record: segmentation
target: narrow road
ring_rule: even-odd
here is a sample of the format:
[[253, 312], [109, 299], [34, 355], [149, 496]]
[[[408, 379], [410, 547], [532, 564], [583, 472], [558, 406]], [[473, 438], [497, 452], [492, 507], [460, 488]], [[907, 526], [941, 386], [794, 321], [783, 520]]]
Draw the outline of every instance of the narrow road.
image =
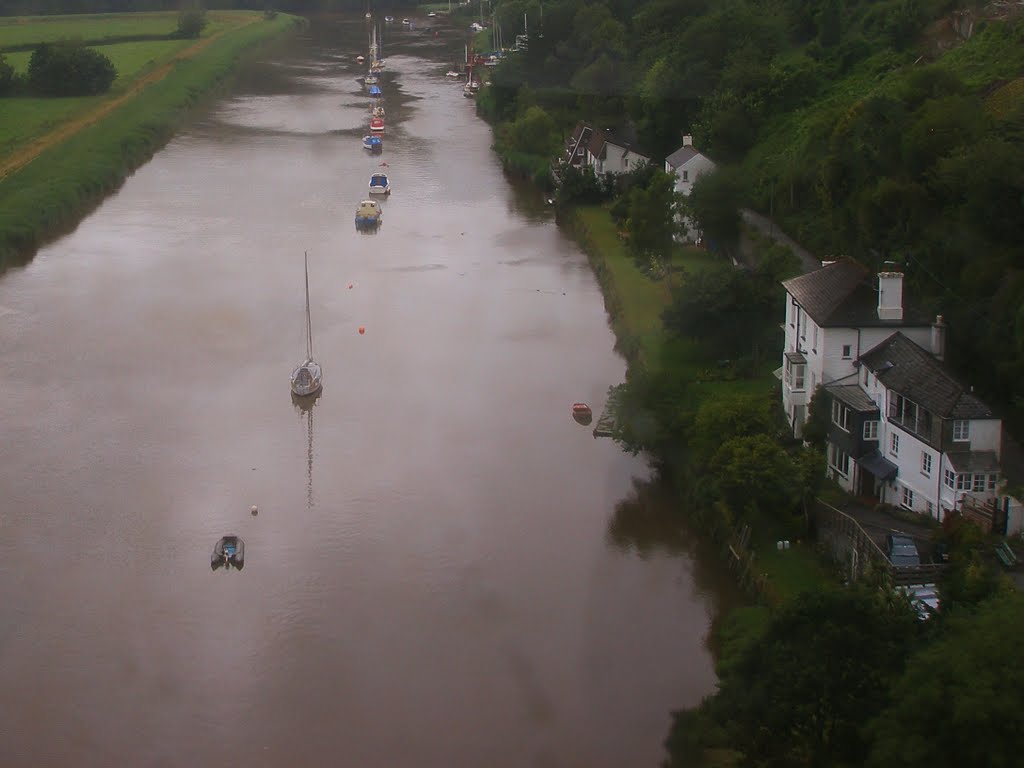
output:
[[800, 258], [803, 272], [809, 272], [821, 267], [821, 261], [799, 245], [768, 218], [749, 209], [741, 209], [740, 212], [743, 222], [767, 236], [774, 242], [780, 243], [788, 247]]

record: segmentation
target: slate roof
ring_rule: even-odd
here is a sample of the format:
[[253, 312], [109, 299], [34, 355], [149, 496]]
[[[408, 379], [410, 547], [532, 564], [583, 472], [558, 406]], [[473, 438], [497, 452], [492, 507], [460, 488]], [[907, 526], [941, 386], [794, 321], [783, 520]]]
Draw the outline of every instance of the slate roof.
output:
[[907, 302], [907, 296], [904, 290], [904, 316], [902, 320], [879, 320], [877, 311], [878, 299], [873, 276], [866, 267], [849, 258], [841, 257], [834, 262], [821, 268], [783, 282], [784, 287], [819, 327], [887, 327], [930, 326], [930, 316]]
[[644, 159], [649, 161], [649, 155], [633, 143], [608, 131], [594, 130], [590, 138], [588, 150], [594, 157], [601, 159], [606, 159], [605, 148], [606, 144], [609, 144], [626, 149], [627, 151]]
[[832, 383], [825, 386], [825, 389], [836, 398], [858, 412], [866, 413], [877, 412], [878, 408], [877, 404], [868, 396], [860, 386], [853, 384], [846, 384], [844, 385]]
[[941, 363], [925, 350], [897, 331], [878, 345], [860, 357], [860, 361], [872, 371], [885, 386], [910, 399], [936, 416], [953, 419], [992, 419], [997, 417], [987, 405], [968, 391], [952, 377]]
[[950, 451], [947, 455], [953, 469], [957, 473], [996, 473], [1000, 471], [1000, 464], [995, 451], [962, 451], [956, 452]]
[[684, 145], [666, 157], [666, 163], [676, 170], [697, 155], [701, 154], [696, 148], [691, 145]]

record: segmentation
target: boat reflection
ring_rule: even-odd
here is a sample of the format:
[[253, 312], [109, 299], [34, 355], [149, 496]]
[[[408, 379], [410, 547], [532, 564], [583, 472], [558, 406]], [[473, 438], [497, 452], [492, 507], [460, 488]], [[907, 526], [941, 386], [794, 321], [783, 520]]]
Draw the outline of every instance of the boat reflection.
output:
[[313, 411], [323, 392], [319, 391], [311, 396], [299, 397], [292, 394], [292, 401], [300, 417], [305, 417], [307, 433], [307, 509], [313, 509], [313, 483], [312, 479], [313, 463]]

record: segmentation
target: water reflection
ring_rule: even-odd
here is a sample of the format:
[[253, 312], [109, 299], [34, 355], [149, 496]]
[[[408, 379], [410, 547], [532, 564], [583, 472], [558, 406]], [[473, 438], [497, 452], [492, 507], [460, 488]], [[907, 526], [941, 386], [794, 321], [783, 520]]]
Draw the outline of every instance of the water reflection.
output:
[[740, 597], [726, 566], [713, 544], [705, 540], [691, 527], [677, 492], [667, 480], [657, 476], [650, 479], [633, 478], [633, 491], [616, 505], [608, 527], [607, 536], [609, 542], [623, 551], [632, 552], [645, 561], [659, 554], [685, 557], [692, 562], [695, 593], [701, 595], [715, 595], [720, 598], [719, 613], [737, 604]]
[[306, 495], [307, 509], [311, 510], [313, 506], [313, 482], [312, 478], [313, 468], [313, 411], [322, 394], [322, 389], [310, 396], [299, 397], [292, 393], [292, 402], [300, 416], [306, 421], [307, 437], [307, 480]]

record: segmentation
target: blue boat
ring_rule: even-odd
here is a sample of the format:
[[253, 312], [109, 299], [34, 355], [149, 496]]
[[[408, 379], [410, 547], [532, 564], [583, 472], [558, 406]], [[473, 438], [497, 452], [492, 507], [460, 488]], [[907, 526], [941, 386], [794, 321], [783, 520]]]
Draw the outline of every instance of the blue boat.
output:
[[368, 135], [363, 137], [362, 144], [363, 148], [378, 154], [382, 152], [383, 144], [381, 137], [376, 135]]
[[375, 98], [379, 98], [382, 96], [382, 92], [379, 86], [375, 85], [371, 85], [369, 89], [369, 95]]
[[363, 200], [357, 208], [355, 215], [355, 223], [357, 228], [362, 229], [371, 229], [375, 228], [381, 223], [382, 215], [382, 211], [380, 206], [375, 200]]

